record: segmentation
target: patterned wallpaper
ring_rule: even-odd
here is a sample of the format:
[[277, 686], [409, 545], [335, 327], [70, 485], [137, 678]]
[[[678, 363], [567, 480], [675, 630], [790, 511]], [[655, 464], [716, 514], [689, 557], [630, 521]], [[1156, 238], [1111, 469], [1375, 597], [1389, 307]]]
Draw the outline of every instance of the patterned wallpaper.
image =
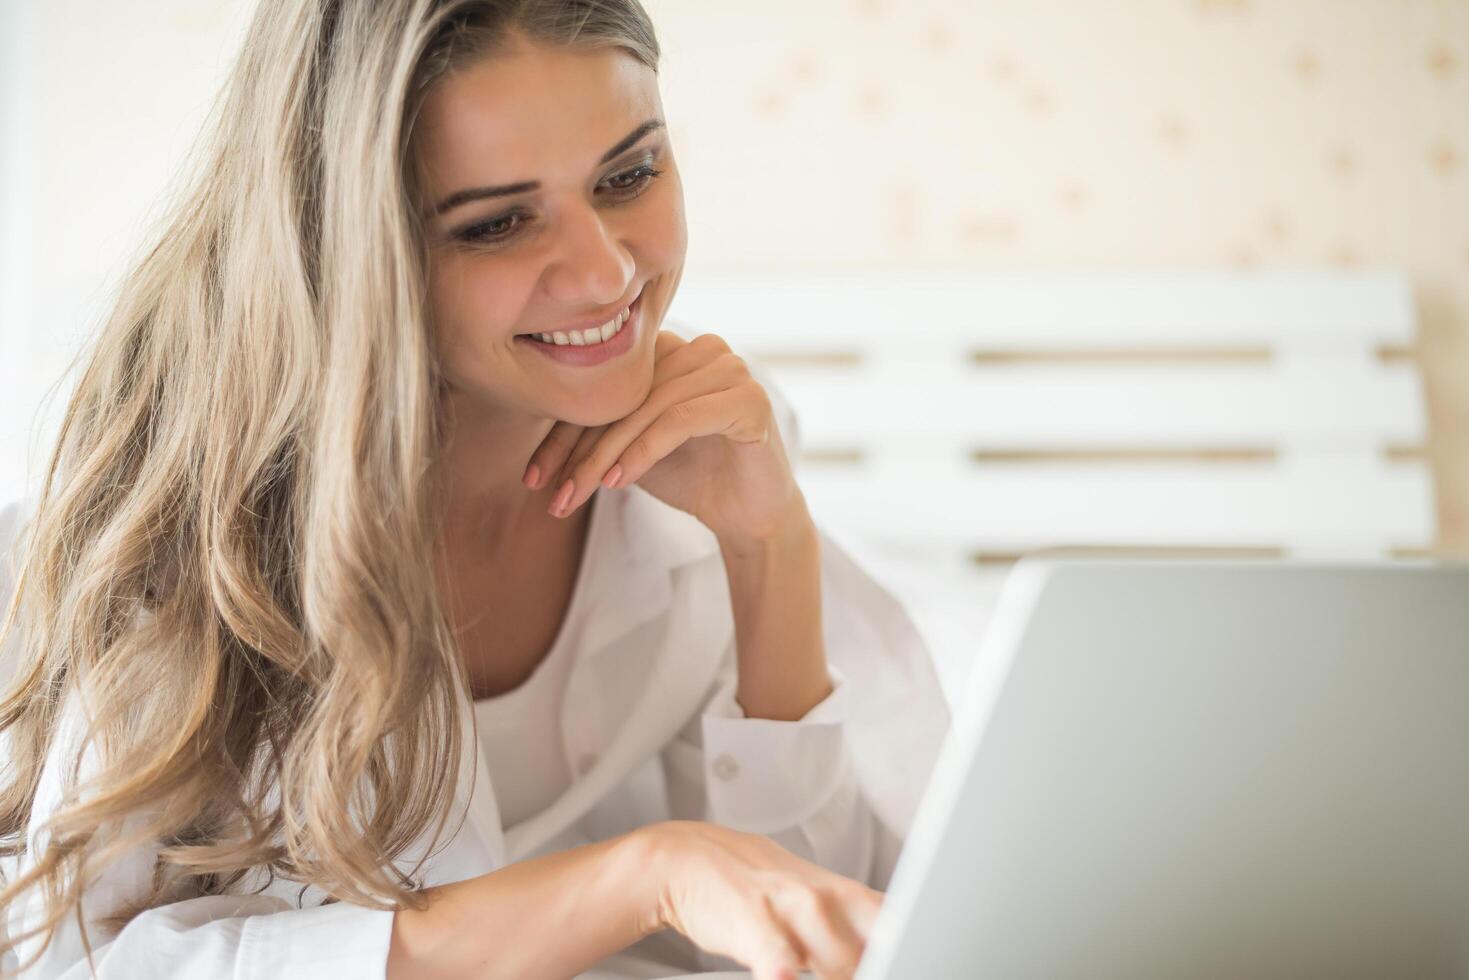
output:
[[[1469, 555], [1469, 82], [1469, 0], [646, 0], [664, 45], [663, 94], [689, 200], [690, 275], [1050, 269], [1393, 267], [1410, 272], [1418, 299], [1445, 545]], [[20, 0], [29, 20], [24, 71], [35, 102], [24, 138], [34, 182], [17, 191], [35, 212], [26, 219], [33, 313], [24, 332], [0, 323], [0, 336], [29, 366], [0, 422], [1, 475], [18, 482], [31, 414], [80, 341], [92, 302], [122, 263], [186, 149], [233, 54], [255, 0]], [[106, 180], [97, 179], [98, 147], [106, 147]], [[60, 404], [39, 416], [54, 430]]]
[[1417, 296], [1444, 550], [1469, 554], [1469, 0], [947, 0], [749, 0], [736, 4], [691, 0], [646, 0], [665, 47], [663, 94], [689, 200], [690, 275], [923, 270], [1388, 267], [1408, 270]]

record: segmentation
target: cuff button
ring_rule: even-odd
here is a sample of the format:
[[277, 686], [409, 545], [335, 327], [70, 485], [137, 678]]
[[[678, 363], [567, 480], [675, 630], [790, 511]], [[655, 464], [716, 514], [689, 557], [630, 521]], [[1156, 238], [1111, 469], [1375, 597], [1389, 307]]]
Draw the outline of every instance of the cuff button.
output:
[[737, 761], [727, 753], [722, 753], [713, 760], [712, 769], [715, 776], [721, 780], [726, 781], [732, 780], [740, 773], [740, 767]]

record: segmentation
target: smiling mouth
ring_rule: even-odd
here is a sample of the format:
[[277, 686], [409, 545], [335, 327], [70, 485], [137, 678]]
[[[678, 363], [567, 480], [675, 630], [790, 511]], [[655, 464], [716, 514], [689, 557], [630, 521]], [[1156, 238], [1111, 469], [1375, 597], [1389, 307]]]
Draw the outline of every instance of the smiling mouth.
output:
[[642, 295], [641, 289], [639, 294], [625, 307], [606, 323], [597, 328], [589, 328], [581, 331], [569, 332], [558, 331], [518, 334], [517, 338], [559, 347], [596, 346], [609, 341], [621, 333], [635, 311]]

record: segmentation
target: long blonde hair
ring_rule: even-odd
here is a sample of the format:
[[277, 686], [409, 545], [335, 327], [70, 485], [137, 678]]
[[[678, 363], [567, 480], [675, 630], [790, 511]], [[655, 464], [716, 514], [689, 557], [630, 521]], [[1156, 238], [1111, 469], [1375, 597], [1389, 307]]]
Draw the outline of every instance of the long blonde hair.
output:
[[393, 864], [425, 832], [442, 841], [459, 764], [457, 687], [466, 681], [436, 579], [443, 496], [441, 379], [426, 306], [427, 259], [410, 138], [423, 97], [437, 78], [498, 49], [512, 30], [546, 43], [620, 47], [656, 71], [659, 52], [649, 17], [635, 0], [262, 0], [181, 192], [145, 253], [124, 280], [71, 396], [27, 533], [0, 638], [23, 626], [20, 666], [0, 708], [11, 751], [0, 787], [0, 856], [22, 856], [39, 779], [67, 697], [84, 695], [90, 717], [84, 739], [101, 761], [82, 786], [73, 778], [28, 869], [0, 890], [0, 909], [39, 887], [47, 914], [31, 931], [0, 940], [0, 954], [54, 927], [80, 903], [84, 883], [127, 850], [151, 841], [162, 845], [150, 896], [109, 918], [114, 926], [172, 896], [226, 892], [257, 865], [346, 901], [378, 908], [422, 907], [414, 877]]

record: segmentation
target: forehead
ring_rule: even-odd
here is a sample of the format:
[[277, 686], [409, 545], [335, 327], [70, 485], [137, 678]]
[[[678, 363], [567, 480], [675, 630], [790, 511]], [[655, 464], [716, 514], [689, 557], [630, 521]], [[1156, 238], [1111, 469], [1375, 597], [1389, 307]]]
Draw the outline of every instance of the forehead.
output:
[[479, 59], [440, 79], [426, 97], [413, 133], [414, 148], [430, 188], [441, 191], [470, 182], [506, 183], [523, 179], [556, 180], [560, 175], [580, 181], [606, 150], [638, 123], [662, 113], [656, 73], [626, 52], [614, 47], [585, 48], [550, 46], [522, 42], [508, 52]]

